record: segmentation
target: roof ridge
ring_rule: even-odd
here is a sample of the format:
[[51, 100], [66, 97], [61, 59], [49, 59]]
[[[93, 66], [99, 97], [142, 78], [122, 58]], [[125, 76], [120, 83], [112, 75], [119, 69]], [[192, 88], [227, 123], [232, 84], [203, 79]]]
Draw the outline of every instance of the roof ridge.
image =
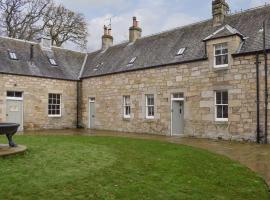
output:
[[228, 16], [231, 16], [241, 14], [246, 12], [253, 11], [258, 9], [267, 8], [265, 7], [270, 7], [270, 3], [266, 3], [266, 1], [264, 5], [257, 6], [243, 10], [237, 11], [233, 13], [232, 11]]
[[[0, 35], [0, 38], [11, 40], [12, 40], [25, 43], [33, 44], [37, 45], [40, 43], [36, 42], [23, 39], [19, 39], [6, 36]], [[79, 51], [66, 48], [62, 47], [52, 46], [52, 48], [56, 48], [68, 51], [70, 51], [78, 53], [89, 53], [87, 52]]]

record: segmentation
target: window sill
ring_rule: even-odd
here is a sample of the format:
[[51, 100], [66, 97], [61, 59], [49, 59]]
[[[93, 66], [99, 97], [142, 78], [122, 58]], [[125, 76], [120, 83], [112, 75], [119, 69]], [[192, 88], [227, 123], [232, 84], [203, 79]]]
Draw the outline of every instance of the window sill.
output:
[[131, 121], [131, 117], [123, 117], [123, 121]]
[[63, 116], [59, 115], [48, 115], [49, 118], [61, 118]]
[[216, 119], [215, 122], [217, 124], [228, 124], [229, 120], [228, 122], [228, 119]]
[[229, 65], [220, 65], [216, 66], [217, 65], [213, 66], [213, 69], [214, 71], [227, 70], [229, 69]]

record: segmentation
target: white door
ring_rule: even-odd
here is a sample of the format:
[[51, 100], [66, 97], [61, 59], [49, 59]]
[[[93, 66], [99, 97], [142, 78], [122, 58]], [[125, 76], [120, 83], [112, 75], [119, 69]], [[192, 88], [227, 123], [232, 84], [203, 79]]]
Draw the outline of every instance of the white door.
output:
[[89, 103], [89, 127], [90, 129], [94, 129], [95, 125], [95, 98], [90, 98]]
[[6, 121], [9, 123], [16, 123], [20, 124], [18, 131], [23, 131], [23, 101], [21, 100], [13, 100], [7, 99], [6, 116]]

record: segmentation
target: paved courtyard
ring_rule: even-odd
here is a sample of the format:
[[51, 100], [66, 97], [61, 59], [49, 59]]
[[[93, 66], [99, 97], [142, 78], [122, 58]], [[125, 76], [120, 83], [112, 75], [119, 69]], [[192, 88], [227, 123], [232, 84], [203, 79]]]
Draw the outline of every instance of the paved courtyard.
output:
[[245, 165], [262, 176], [270, 186], [270, 145], [259, 145], [251, 143], [241, 143], [225, 141], [218, 141], [203, 139], [172, 137], [158, 136], [141, 134], [123, 133], [107, 131], [101, 131], [69, 129], [70, 130], [61, 130], [39, 131], [33, 131], [25, 132], [25, 134], [36, 135], [36, 134], [45, 135], [52, 135], [56, 134], [63, 135], [78, 135], [101, 136], [110, 136], [127, 137], [143, 139], [148, 139], [164, 141], [191, 146], [208, 150], [212, 152], [224, 155]]

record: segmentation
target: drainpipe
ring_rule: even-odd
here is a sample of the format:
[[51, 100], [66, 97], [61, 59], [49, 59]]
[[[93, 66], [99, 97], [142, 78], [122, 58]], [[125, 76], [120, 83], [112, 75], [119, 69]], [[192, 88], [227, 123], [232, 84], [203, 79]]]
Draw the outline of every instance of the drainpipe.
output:
[[81, 83], [82, 81], [80, 80], [78, 81], [77, 82], [77, 112], [76, 127], [78, 128], [82, 128], [82, 126], [80, 124], [80, 120], [81, 104], [81, 100], [80, 102], [81, 96]]
[[268, 66], [267, 59], [268, 59], [266, 47], [266, 21], [264, 21], [263, 28], [263, 46], [264, 50], [265, 66], [265, 144], [269, 143], [268, 142], [267, 139], [268, 141]]
[[258, 144], [260, 144], [260, 138], [261, 140], [260, 131], [260, 94], [259, 89], [260, 91], [259, 80], [259, 63], [260, 65], [259, 58], [259, 53], [257, 53], [256, 56], [256, 63], [255, 61], [256, 67], [256, 88], [257, 96], [256, 100], [257, 112], [257, 139], [256, 139]]

